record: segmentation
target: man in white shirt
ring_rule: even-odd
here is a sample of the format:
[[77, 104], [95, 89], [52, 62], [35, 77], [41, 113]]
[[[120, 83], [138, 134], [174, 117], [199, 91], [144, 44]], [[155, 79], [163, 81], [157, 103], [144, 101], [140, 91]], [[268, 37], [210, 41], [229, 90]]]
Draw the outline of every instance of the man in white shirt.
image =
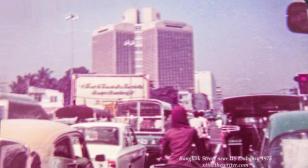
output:
[[190, 126], [196, 129], [198, 133], [199, 138], [205, 138], [209, 135], [207, 135], [208, 123], [207, 119], [203, 117], [204, 113], [204, 112], [200, 110], [201, 111], [198, 111], [194, 112], [194, 118], [190, 119], [189, 122]]
[[197, 132], [199, 139], [200, 143], [204, 145], [200, 148], [203, 148], [200, 150], [204, 151], [202, 155], [209, 156], [211, 152], [209, 150], [209, 138], [210, 138], [208, 134], [208, 122], [206, 118], [202, 116], [204, 116], [204, 111], [200, 111], [202, 110], [194, 112], [194, 118], [190, 119], [189, 122], [190, 126], [194, 128]]

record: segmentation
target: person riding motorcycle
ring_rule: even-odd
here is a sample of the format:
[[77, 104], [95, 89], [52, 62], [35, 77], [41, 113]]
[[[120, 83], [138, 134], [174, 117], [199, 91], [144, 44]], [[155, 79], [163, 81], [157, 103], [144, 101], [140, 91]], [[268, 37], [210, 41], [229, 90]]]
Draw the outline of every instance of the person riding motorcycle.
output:
[[[187, 117], [187, 112], [182, 106], [176, 105], [173, 109], [171, 115], [171, 128], [167, 130], [167, 131], [161, 141], [161, 155], [163, 158], [167, 155], [169, 155], [167, 163], [169, 165], [180, 165], [188, 167], [200, 167], [198, 163], [201, 159], [200, 155], [202, 151], [198, 151], [201, 144], [196, 130], [190, 126]], [[192, 144], [196, 144], [197, 154], [194, 154]]]

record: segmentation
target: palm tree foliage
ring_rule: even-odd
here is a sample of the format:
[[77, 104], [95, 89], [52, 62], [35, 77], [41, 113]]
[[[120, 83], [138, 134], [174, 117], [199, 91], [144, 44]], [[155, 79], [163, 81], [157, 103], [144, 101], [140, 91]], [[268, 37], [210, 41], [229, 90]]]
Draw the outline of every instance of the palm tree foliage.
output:
[[67, 70], [65, 74], [62, 78], [58, 79], [52, 76], [53, 71], [48, 68], [42, 67], [35, 73], [28, 73], [22, 76], [23, 75], [18, 75], [16, 81], [14, 81], [10, 84], [11, 92], [13, 93], [26, 94], [29, 86], [39, 87], [40, 88], [53, 89], [58, 90], [64, 93], [64, 96], [65, 104], [69, 104], [70, 93], [71, 87], [71, 74], [73, 73], [77, 73], [81, 74], [85, 73], [89, 73], [89, 69], [88, 71], [85, 67], [80, 67], [74, 68]]

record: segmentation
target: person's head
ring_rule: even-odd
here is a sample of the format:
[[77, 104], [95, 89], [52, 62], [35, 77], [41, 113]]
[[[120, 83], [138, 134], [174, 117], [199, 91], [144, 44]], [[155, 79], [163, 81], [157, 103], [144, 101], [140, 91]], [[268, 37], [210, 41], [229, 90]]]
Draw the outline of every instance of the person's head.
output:
[[164, 113], [165, 120], [166, 120], [170, 117], [171, 111], [172, 110], [165, 110]]
[[203, 110], [199, 110], [198, 112], [198, 116], [201, 117], [203, 117], [205, 115], [205, 111]]
[[184, 107], [180, 106], [181, 105], [177, 105], [173, 107], [171, 115], [172, 127], [176, 128], [189, 126], [188, 120], [187, 117], [187, 112]]
[[199, 112], [198, 111], [194, 111], [193, 115], [195, 118], [199, 117]]

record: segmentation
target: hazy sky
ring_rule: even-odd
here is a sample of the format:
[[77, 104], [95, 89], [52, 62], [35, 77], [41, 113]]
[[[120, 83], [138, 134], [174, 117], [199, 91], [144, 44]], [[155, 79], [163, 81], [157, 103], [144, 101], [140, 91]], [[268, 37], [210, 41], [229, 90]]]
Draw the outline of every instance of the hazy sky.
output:
[[163, 20], [173, 20], [186, 22], [194, 27], [194, 46], [195, 70], [208, 70], [213, 72], [218, 85], [222, 87], [223, 94], [228, 96], [255, 93], [273, 93], [285, 88], [289, 88], [296, 85], [292, 77], [299, 72], [308, 72], [308, 34], [298, 34], [290, 32], [286, 26], [286, 9], [291, 0], [0, 0], [0, 68], [0, 82], [14, 80], [16, 76], [36, 71], [43, 66], [52, 69], [56, 77], [61, 77], [71, 65], [71, 30], [70, 23], [64, 20], [66, 15], [72, 12], [78, 14], [80, 18], [74, 24], [75, 66], [85, 66], [91, 69], [91, 33], [100, 26], [121, 21], [122, 14], [125, 9], [133, 7], [152, 7], [159, 11]]

